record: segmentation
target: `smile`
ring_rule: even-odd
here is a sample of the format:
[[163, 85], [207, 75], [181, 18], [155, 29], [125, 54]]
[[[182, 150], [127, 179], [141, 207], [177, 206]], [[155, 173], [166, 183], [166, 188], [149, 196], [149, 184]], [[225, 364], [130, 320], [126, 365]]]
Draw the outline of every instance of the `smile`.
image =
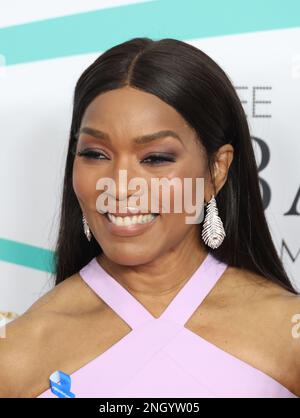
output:
[[113, 215], [114, 214], [107, 213], [107, 218], [108, 216], [109, 221], [116, 225], [121, 226], [128, 226], [138, 224], [142, 224], [150, 222], [157, 216], [159, 215], [155, 214], [137, 215], [135, 215], [122, 217]]
[[116, 216], [115, 215], [108, 213], [100, 215], [104, 218], [105, 224], [109, 232], [114, 235], [119, 236], [127, 237], [139, 235], [152, 228], [153, 228], [159, 217], [159, 214], [153, 214], [125, 216], [126, 217]]

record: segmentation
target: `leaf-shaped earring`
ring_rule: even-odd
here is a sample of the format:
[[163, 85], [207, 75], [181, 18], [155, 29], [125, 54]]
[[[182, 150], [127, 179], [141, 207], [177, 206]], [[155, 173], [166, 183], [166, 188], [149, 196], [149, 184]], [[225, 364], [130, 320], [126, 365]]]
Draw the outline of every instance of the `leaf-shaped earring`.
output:
[[91, 239], [91, 232], [88, 225], [87, 221], [84, 215], [83, 214], [82, 219], [83, 224], [84, 232], [89, 242]]
[[213, 194], [211, 199], [208, 203], [206, 207], [206, 213], [203, 224], [202, 233], [202, 237], [206, 245], [214, 249], [218, 248], [222, 243], [226, 235], [225, 232], [222, 221], [218, 214], [218, 210], [217, 208], [216, 201]]

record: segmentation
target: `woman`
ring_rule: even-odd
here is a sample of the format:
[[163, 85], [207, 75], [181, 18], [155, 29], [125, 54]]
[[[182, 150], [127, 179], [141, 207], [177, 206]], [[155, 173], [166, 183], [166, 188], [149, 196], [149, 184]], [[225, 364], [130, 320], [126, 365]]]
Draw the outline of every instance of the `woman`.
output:
[[[109, 49], [84, 71], [76, 85], [63, 192], [59, 235], [56, 250], [56, 286], [31, 306], [23, 315], [8, 326], [6, 340], [0, 344], [0, 396], [33, 397], [61, 396], [54, 383], [63, 377], [72, 381], [66, 390], [70, 396], [130, 396], [194, 396], [296, 397], [300, 395], [300, 343], [292, 334], [292, 317], [300, 311], [300, 300], [285, 271], [274, 247], [265, 217], [260, 193], [257, 169], [246, 116], [233, 86], [224, 71], [202, 51], [186, 43], [173, 39], [152, 40], [148, 38], [135, 38]], [[133, 219], [138, 203], [125, 206], [126, 213], [120, 214], [121, 201], [150, 191], [151, 179], [204, 179], [204, 222], [186, 223], [186, 212], [164, 212], [161, 201], [157, 211], [151, 210], [149, 197], [146, 209]], [[97, 189], [97, 180], [111, 178], [117, 187], [114, 195], [116, 210], [100, 208], [96, 199], [107, 191]], [[145, 192], [131, 190], [120, 181], [119, 172], [125, 169], [128, 179], [143, 178], [146, 184]], [[172, 202], [175, 188], [169, 197]]]

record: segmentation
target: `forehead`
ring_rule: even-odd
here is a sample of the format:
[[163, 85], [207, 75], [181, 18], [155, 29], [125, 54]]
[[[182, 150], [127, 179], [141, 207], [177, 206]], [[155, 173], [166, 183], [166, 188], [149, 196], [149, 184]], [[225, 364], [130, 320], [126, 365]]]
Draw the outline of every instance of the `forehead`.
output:
[[127, 86], [122, 88], [109, 91], [98, 95], [88, 106], [84, 114], [81, 122], [81, 126], [87, 125], [96, 128], [109, 130], [113, 134], [124, 133], [125, 130], [132, 135], [151, 132], [159, 128], [165, 129], [168, 128], [177, 129], [178, 133], [184, 134], [191, 133], [192, 130], [182, 116], [172, 107], [156, 96], [152, 94]]

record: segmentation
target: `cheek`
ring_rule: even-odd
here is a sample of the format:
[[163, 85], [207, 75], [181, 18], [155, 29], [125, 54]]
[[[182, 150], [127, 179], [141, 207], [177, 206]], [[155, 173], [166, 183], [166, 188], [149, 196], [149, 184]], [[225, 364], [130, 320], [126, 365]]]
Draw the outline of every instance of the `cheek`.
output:
[[81, 207], [82, 208], [87, 206], [92, 210], [96, 205], [96, 183], [97, 179], [96, 179], [94, 174], [75, 159], [74, 161], [72, 177], [73, 188]]
[[[194, 213], [191, 209], [195, 210], [196, 206], [201, 209], [204, 199], [204, 191], [207, 173], [206, 172], [205, 162], [199, 160], [195, 162], [195, 158], [187, 163], [169, 172], [166, 177], [172, 185], [168, 189], [170, 190], [169, 197], [166, 194], [165, 201], [169, 202], [171, 215], [170, 221], [175, 222], [180, 222], [185, 221], [186, 216], [193, 216], [190, 214]], [[163, 191], [160, 192], [161, 206], [163, 208], [167, 206], [164, 204]]]

